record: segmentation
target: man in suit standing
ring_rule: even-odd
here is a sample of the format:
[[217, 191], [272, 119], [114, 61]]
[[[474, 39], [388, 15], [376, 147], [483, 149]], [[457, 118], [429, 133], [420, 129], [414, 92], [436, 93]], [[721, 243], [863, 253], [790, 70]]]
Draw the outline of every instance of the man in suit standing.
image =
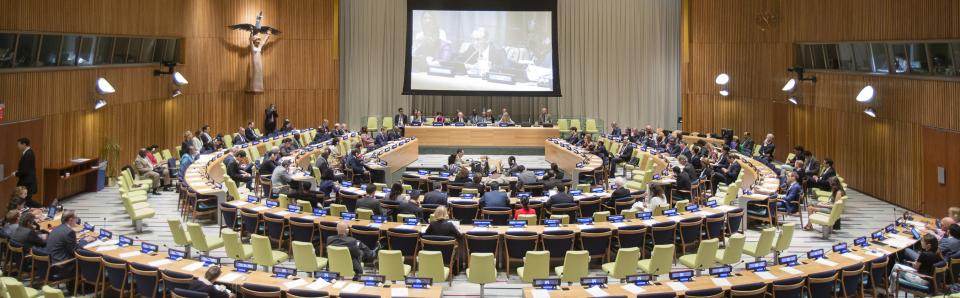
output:
[[499, 183], [494, 182], [489, 184], [490, 188], [490, 191], [485, 192], [479, 202], [480, 208], [491, 207], [510, 207], [509, 198], [505, 192], [500, 191], [500, 187]]
[[549, 125], [553, 125], [553, 121], [552, 116], [548, 111], [547, 107], [543, 107], [538, 117], [538, 124], [542, 126]]
[[268, 135], [272, 134], [276, 129], [278, 114], [274, 104], [270, 104], [265, 110], [264, 115], [264, 123], [265, 133]]
[[27, 206], [32, 207], [37, 207], [41, 206], [31, 200], [33, 194], [37, 193], [36, 161], [34, 152], [30, 146], [30, 140], [27, 138], [20, 138], [17, 142], [18, 149], [22, 152], [17, 169], [14, 173], [18, 180], [16, 185], [25, 187], [27, 190], [27, 195], [25, 199]]
[[408, 116], [404, 113], [404, 109], [403, 108], [399, 108], [397, 114], [393, 116], [394, 120], [394, 126], [397, 127], [403, 128], [408, 122]]
[[254, 128], [254, 123], [253, 121], [249, 121], [246, 128], [245, 129], [244, 134], [249, 143], [257, 140], [261, 138], [261, 136], [257, 134]]

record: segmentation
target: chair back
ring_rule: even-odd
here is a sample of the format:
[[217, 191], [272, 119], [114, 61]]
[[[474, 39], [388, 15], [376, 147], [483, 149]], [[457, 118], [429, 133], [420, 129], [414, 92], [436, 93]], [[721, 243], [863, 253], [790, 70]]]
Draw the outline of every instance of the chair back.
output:
[[420, 239], [420, 251], [426, 250], [431, 251], [441, 251], [445, 266], [452, 268], [455, 262], [458, 245], [457, 239], [452, 237], [447, 236], [423, 235]]
[[505, 241], [506, 253], [509, 260], [520, 261], [525, 257], [527, 252], [530, 251], [536, 250], [539, 236], [536, 232], [526, 231], [508, 231], [504, 237]]
[[538, 223], [538, 218], [537, 214], [520, 214], [517, 218], [517, 220], [523, 220], [527, 221], [527, 225], [530, 226], [537, 225]]
[[[639, 248], [633, 247], [631, 248], [621, 248], [618, 252], [614, 264], [613, 269], [610, 275], [615, 278], [624, 279], [629, 275], [637, 274], [637, 265], [639, 257]], [[564, 266], [565, 272], [568, 266]]]
[[192, 243], [196, 249], [201, 251], [206, 252], [211, 250], [206, 239], [206, 236], [202, 230], [202, 228], [199, 224], [195, 223], [187, 223], [187, 230], [190, 236]]
[[767, 285], [763, 283], [752, 283], [750, 284], [745, 284], [732, 286], [729, 291], [730, 297], [745, 298], [767, 298]]
[[605, 259], [609, 253], [612, 233], [611, 229], [605, 228], [592, 228], [580, 230], [580, 247], [589, 252], [591, 259]]
[[317, 229], [316, 225], [312, 219], [297, 217], [291, 217], [288, 219], [289, 223], [290, 241], [297, 241], [309, 243], [315, 243], [314, 239], [317, 235]]
[[496, 278], [497, 272], [495, 266], [495, 259], [493, 254], [487, 253], [471, 253], [469, 259], [469, 264], [471, 264], [467, 269], [467, 278], [468, 282], [482, 285], [496, 282]]
[[[225, 202], [221, 202], [220, 205], [220, 211], [222, 219], [221, 227], [227, 227], [234, 230], [237, 226], [238, 218], [238, 209], [232, 205]], [[233, 181], [227, 181], [231, 183]], [[176, 241], [176, 235], [175, 237], [175, 243]], [[172, 224], [171, 227], [172, 230]]]
[[488, 253], [498, 255], [499, 250], [500, 237], [496, 231], [467, 231], [464, 235], [464, 241], [467, 254], [480, 253]]
[[841, 270], [841, 286], [844, 297], [858, 297], [863, 294], [863, 273], [864, 267], [863, 263], [858, 264], [846, 267]]
[[711, 267], [715, 264], [716, 260], [716, 256], [719, 246], [719, 239], [709, 239], [707, 240], [703, 240], [699, 245], [695, 260], [695, 269], [707, 269]]
[[103, 273], [103, 269], [102, 260], [100, 255], [85, 249], [80, 248], [76, 250], [75, 254], [77, 259], [78, 277], [81, 282], [85, 284], [99, 284]]
[[327, 239], [331, 236], [338, 235], [337, 228], [337, 222], [325, 221], [321, 221], [318, 226], [320, 234], [320, 244], [318, 247], [321, 252], [321, 256], [325, 255], [324, 250], [325, 252], [326, 243]]
[[549, 267], [550, 269], [550, 253], [546, 251], [531, 251], [526, 254], [523, 261], [524, 261], [523, 271], [520, 275], [521, 280], [526, 283], [532, 283], [534, 279], [548, 278], [550, 274]]
[[589, 252], [581, 250], [575, 251], [567, 251], [563, 261], [563, 271], [560, 275], [561, 282], [566, 282], [570, 283], [575, 282], [579, 282], [581, 277], [587, 277], [589, 274], [588, 270], [590, 261]]
[[371, 209], [365, 208], [358, 208], [356, 209], [357, 219], [362, 220], [371, 220], [373, 215], [373, 211]]
[[477, 218], [479, 207], [479, 203], [475, 201], [454, 200], [449, 202], [451, 208], [451, 212], [454, 219], [459, 220], [461, 224], [472, 224], [473, 220]]
[[109, 287], [115, 291], [123, 292], [127, 290], [128, 267], [126, 261], [107, 256], [102, 256], [102, 263], [104, 267], [104, 279]]
[[417, 249], [420, 237], [419, 231], [407, 229], [395, 228], [390, 228], [387, 232], [388, 249], [393, 250], [397, 250], [401, 252], [404, 258], [413, 258], [416, 254]]
[[567, 256], [567, 252], [574, 249], [575, 239], [575, 233], [571, 230], [554, 230], [550, 231], [544, 231], [541, 236], [541, 247], [545, 249], [549, 252], [551, 260], [559, 260]]
[[329, 293], [325, 291], [319, 291], [303, 289], [288, 289], [285, 294], [285, 298], [311, 298], [330, 297]]
[[647, 232], [647, 228], [642, 225], [629, 225], [617, 228], [617, 243], [619, 248], [640, 247], [642, 246]]
[[[354, 212], [356, 208], [357, 202], [361, 197], [361, 195], [354, 194], [346, 191], [340, 190], [337, 194], [341, 204], [345, 205], [347, 210], [350, 212]], [[330, 213], [335, 216], [339, 216], [339, 213], [334, 214]]]
[[448, 266], [444, 264], [442, 253], [438, 251], [430, 251], [422, 250], [418, 253], [417, 262], [418, 268], [417, 277], [431, 278], [435, 281], [446, 281], [449, 277], [450, 268], [443, 268]]
[[707, 239], [718, 238], [723, 239], [725, 235], [726, 226], [725, 215], [724, 213], [719, 213], [704, 217], [705, 225], [705, 234]]
[[309, 272], [321, 271], [320, 265], [317, 261], [317, 257], [312, 243], [310, 242], [293, 241], [291, 243], [294, 260], [296, 268], [300, 271]]
[[265, 233], [269, 238], [270, 241], [273, 246], [278, 248], [283, 247], [283, 243], [284, 237], [287, 227], [287, 221], [282, 215], [278, 215], [273, 213], [264, 213], [263, 220], [264, 218]]
[[786, 223], [781, 226], [781, 232], [777, 235], [772, 249], [777, 252], [781, 252], [785, 251], [790, 247], [794, 232], [795, 227], [795, 223]]
[[243, 283], [240, 288], [240, 292], [242, 293], [244, 298], [270, 298], [281, 297], [282, 292], [281, 288], [273, 286], [249, 283]]
[[386, 280], [397, 281], [404, 280], [406, 274], [404, 266], [404, 257], [401, 251], [395, 250], [380, 250], [378, 254], [379, 274], [385, 276]]
[[835, 270], [830, 272], [812, 274], [808, 276], [807, 284], [808, 297], [832, 297], [835, 293], [837, 280], [839, 273]]
[[740, 233], [741, 228], [744, 215], [744, 210], [741, 208], [738, 208], [731, 210], [726, 213], [727, 221], [727, 228], [728, 234], [735, 234]]
[[550, 206], [549, 213], [552, 215], [567, 215], [569, 219], [573, 219], [578, 218], [579, 206], [575, 204], [558, 204]]
[[269, 238], [264, 236], [258, 235], [251, 235], [250, 241], [252, 246], [253, 252], [253, 261], [259, 265], [264, 266], [271, 266], [275, 265], [276, 261], [274, 259], [273, 252]]
[[599, 211], [601, 204], [601, 199], [600, 197], [592, 199], [584, 199], [577, 201], [580, 217], [593, 217], [595, 212]]
[[330, 246], [326, 248], [328, 253], [329, 267], [329, 271], [339, 273], [343, 277], [352, 277], [356, 275], [354, 271], [351, 255], [349, 250], [347, 247], [339, 246]]
[[775, 228], [771, 227], [761, 231], [761, 234], [756, 245], [756, 250], [754, 253], [758, 256], [768, 255], [771, 251], [775, 230]]
[[667, 244], [663, 245], [655, 245], [651, 254], [650, 270], [653, 271], [647, 273], [658, 275], [668, 273], [672, 267], [675, 254], [675, 248], [673, 244]]
[[703, 222], [703, 218], [688, 218], [681, 220], [678, 224], [679, 233], [680, 239], [680, 244], [685, 245], [694, 244], [700, 240], [702, 231]]
[[802, 298], [803, 294], [804, 278], [800, 277], [797, 277], [776, 281], [772, 284], [772, 292], [774, 297], [798, 298]]
[[245, 260], [249, 259], [249, 257], [244, 250], [243, 245], [241, 241], [240, 235], [236, 232], [232, 230], [228, 229], [222, 229], [222, 236], [224, 243], [224, 247], [227, 257], [231, 258], [235, 260]]
[[650, 229], [654, 245], [673, 244], [675, 240], [676, 231], [677, 225], [675, 222], [671, 222], [661, 222], [653, 224]]
[[512, 219], [512, 209], [508, 207], [484, 207], [481, 212], [485, 219], [491, 219], [491, 225], [505, 226], [509, 224], [509, 220]]
[[240, 208], [241, 224], [241, 229], [245, 235], [259, 234], [259, 227], [261, 222], [259, 213], [257, 211], [247, 208]]
[[181, 222], [180, 218], [168, 218], [167, 221], [173, 237], [174, 243], [179, 246], [191, 245], [192, 243], [190, 238], [184, 230]]
[[133, 280], [135, 293], [136, 293], [138, 297], [156, 297], [160, 294], [159, 291], [160, 277], [157, 268], [137, 263], [130, 263], [130, 267], [129, 270]]
[[165, 291], [168, 293], [175, 289], [188, 288], [194, 278], [194, 276], [190, 274], [177, 272], [170, 270], [161, 270], [160, 273], [161, 279], [163, 282]]
[[727, 241], [725, 248], [724, 248], [722, 256], [718, 256], [719, 258], [718, 263], [729, 265], [735, 264], [740, 262], [743, 249], [745, 242], [745, 236], [742, 234], [733, 234]]
[[367, 246], [367, 247], [371, 249], [375, 249], [380, 246], [380, 229], [377, 227], [373, 227], [365, 225], [351, 225], [350, 230], [351, 236]]
[[684, 298], [726, 298], [726, 292], [721, 288], [708, 288], [706, 289], [702, 289], [686, 291], [684, 294]]

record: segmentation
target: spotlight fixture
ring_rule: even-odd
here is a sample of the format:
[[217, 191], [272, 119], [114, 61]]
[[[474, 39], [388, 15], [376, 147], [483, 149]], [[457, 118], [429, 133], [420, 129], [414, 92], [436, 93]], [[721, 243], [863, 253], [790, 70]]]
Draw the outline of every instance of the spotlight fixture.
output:
[[869, 102], [874, 98], [875, 94], [875, 90], [872, 86], [868, 85], [867, 85], [860, 91], [856, 98], [857, 102]]
[[725, 97], [730, 95], [729, 86], [730, 76], [724, 73], [720, 73], [717, 77], [716, 76], [715, 83], [720, 86], [720, 90], [719, 93], [720, 95]]
[[868, 108], [864, 110], [864, 113], [873, 118], [875, 118], [877, 117], [875, 109], [872, 108]]
[[174, 72], [172, 76], [173, 84], [177, 86], [182, 86], [188, 84], [188, 82], [184, 76], [179, 72]]
[[96, 90], [98, 94], [102, 95], [115, 93], [116, 91], [114, 87], [104, 78], [101, 77], [97, 79], [96, 84]]
[[171, 98], [174, 98], [179, 96], [182, 95], [182, 91], [179, 89], [174, 89], [174, 90], [171, 94]]
[[106, 106], [107, 104], [107, 103], [104, 99], [100, 98], [99, 98], [95, 100], [94, 109], [94, 110], [98, 110]]
[[788, 102], [792, 103], [794, 105], [798, 105], [798, 100], [799, 100], [797, 96], [791, 96], [788, 98]]
[[797, 80], [795, 79], [789, 79], [782, 89], [782, 91], [789, 92], [793, 92], [795, 89], [796, 91], [797, 84]]

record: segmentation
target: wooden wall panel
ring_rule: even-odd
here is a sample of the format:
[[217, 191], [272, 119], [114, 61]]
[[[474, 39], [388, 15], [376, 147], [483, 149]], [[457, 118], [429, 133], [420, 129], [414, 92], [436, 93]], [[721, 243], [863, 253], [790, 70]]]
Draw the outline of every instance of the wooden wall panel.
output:
[[[0, 11], [0, 30], [180, 37], [184, 38], [185, 63], [177, 68], [190, 81], [179, 98], [170, 98], [169, 76], [153, 77], [155, 66], [7, 73], [0, 74], [0, 99], [6, 103], [6, 122], [40, 118], [46, 122], [43, 137], [46, 145], [39, 157], [44, 166], [82, 156], [99, 156], [105, 140], [112, 139], [121, 145], [121, 164], [130, 163], [137, 149], [153, 143], [170, 149], [181, 142], [183, 132], [208, 124], [217, 132], [233, 133], [248, 121], [262, 122], [262, 111], [269, 103], [277, 103], [282, 117], [289, 118], [302, 127], [315, 126], [323, 119], [338, 121], [339, 99], [339, 63], [336, 34], [337, 0], [303, 0], [279, 1], [257, 0], [218, 0], [204, 1], [182, 0], [106, 0], [71, 2], [52, 0], [9, 0]], [[253, 23], [256, 15], [261, 9], [265, 14], [264, 23], [279, 28], [284, 33], [271, 39], [264, 54], [266, 92], [254, 95], [245, 92], [249, 75], [250, 57], [248, 34], [226, 28], [231, 23]], [[108, 107], [93, 112], [94, 84], [97, 77], [105, 77], [116, 87], [117, 93], [107, 96]]]
[[[832, 157], [839, 172], [853, 188], [910, 209], [938, 214], [943, 198], [923, 194], [923, 184], [934, 176], [923, 170], [924, 141], [923, 126], [960, 130], [960, 105], [955, 96], [960, 90], [959, 82], [835, 73], [811, 73], [819, 78], [816, 84], [804, 82], [801, 87], [801, 106], [786, 103], [786, 95], [780, 89], [792, 75], [785, 70], [793, 64], [793, 43], [801, 42], [949, 39], [960, 39], [960, 3], [949, 0], [910, 1], [902, 0], [731, 0], [727, 1], [689, 0], [690, 14], [689, 61], [684, 62], [683, 114], [686, 130], [714, 132], [726, 126], [738, 132], [751, 131], [757, 136], [767, 131], [777, 135], [778, 156], [781, 160], [796, 144], [802, 144], [821, 158]], [[720, 97], [713, 80], [721, 71], [730, 74], [732, 97]], [[867, 83], [877, 88], [878, 96], [872, 105], [857, 103], [853, 98]], [[763, 14], [778, 16], [774, 25], [762, 29], [757, 20]], [[873, 105], [880, 118], [869, 118], [861, 111]]]

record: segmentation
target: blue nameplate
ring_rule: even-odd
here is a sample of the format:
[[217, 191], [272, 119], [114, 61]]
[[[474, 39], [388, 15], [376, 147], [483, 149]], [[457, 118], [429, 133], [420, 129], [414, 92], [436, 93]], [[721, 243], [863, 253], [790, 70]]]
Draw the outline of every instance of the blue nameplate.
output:
[[174, 249], [170, 248], [172, 249], [168, 249], [167, 258], [171, 260], [176, 261], [183, 259], [186, 255], [185, 251], [178, 250]]
[[297, 272], [297, 270], [293, 268], [282, 267], [278, 266], [274, 266], [273, 269], [273, 273], [275, 277], [280, 278], [285, 278], [288, 276], [296, 276]]
[[295, 204], [289, 204], [287, 210], [289, 212], [298, 213], [301, 211], [301, 207]]
[[755, 262], [747, 262], [745, 266], [747, 270], [750, 270], [756, 272], [761, 272], [766, 271], [766, 267], [767, 265], [766, 261], [757, 261]]
[[650, 283], [651, 279], [652, 279], [650, 275], [644, 274], [638, 274], [636, 275], [628, 275], [626, 278], [626, 282], [629, 284], [633, 284], [637, 286], [648, 286]]
[[814, 259], [814, 260], [823, 258], [827, 258], [825, 257], [823, 249], [816, 249], [814, 250], [808, 251], [807, 254], [808, 259]]
[[512, 228], [522, 228], [526, 227], [527, 223], [527, 221], [523, 220], [510, 220], [509, 223]]
[[833, 245], [832, 248], [833, 251], [839, 253], [845, 253], [849, 252], [846, 243], [838, 243], [840, 244]]
[[691, 281], [694, 275], [694, 271], [692, 270], [684, 270], [680, 271], [670, 272], [669, 277], [672, 281], [673, 280], [680, 282], [687, 282]]
[[724, 265], [717, 267], [713, 267], [709, 269], [709, 274], [718, 278], [725, 278], [729, 277], [731, 272], [732, 272], [732, 267], [728, 265]]
[[637, 217], [642, 220], [650, 220], [652, 217], [652, 212], [642, 212], [637, 214]]
[[141, 242], [141, 252], [145, 254], [150, 254], [158, 252], [158, 246], [156, 245], [145, 242]]
[[578, 196], [582, 195], [582, 191], [580, 190], [572, 190], [568, 193], [570, 193], [570, 195], [574, 196]]
[[317, 209], [313, 209], [313, 215], [316, 216], [320, 217], [321, 216], [325, 216], [326, 214], [326, 210], [319, 208], [315, 208]]
[[613, 223], [622, 223], [624, 220], [624, 216], [620, 215], [612, 215], [607, 217], [608, 221], [609, 221]]
[[596, 187], [591, 190], [594, 193], [602, 193], [604, 192], [604, 188], [602, 187]]
[[349, 181], [344, 181], [343, 183], [342, 181], [342, 186], [347, 187], [351, 187], [353, 183]]
[[676, 209], [667, 209], [665, 210], [664, 211], [664, 215], [669, 216], [676, 216], [678, 214]]
[[384, 187], [383, 189], [382, 187], [382, 192], [388, 194], [393, 190], [390, 188]]
[[242, 261], [235, 261], [234, 263], [234, 267], [237, 272], [245, 273], [255, 271], [257, 267], [258, 266], [254, 263]]
[[479, 123], [475, 126], [480, 127], [487, 127], [487, 124], [485, 123]]
[[593, 218], [578, 218], [577, 220], [578, 224], [585, 225], [591, 225], [593, 222]]
[[869, 243], [867, 241], [866, 237], [857, 237], [853, 242], [855, 246], [865, 247], [869, 246]]
[[484, 228], [488, 227], [491, 225], [491, 221], [489, 220], [474, 220], [474, 226]]
[[428, 175], [429, 173], [429, 171], [425, 170], [418, 170], [418, 174], [421, 175]]
[[404, 224], [406, 225], [415, 226], [419, 224], [419, 222], [417, 218], [405, 218], [404, 220]]
[[461, 122], [456, 122], [458, 123], [454, 123], [454, 126], [458, 127], [462, 127], [465, 126], [465, 123]]
[[466, 194], [461, 194], [461, 197], [464, 199], [472, 199], [474, 198], [474, 194], [470, 193]]
[[705, 205], [710, 208], [715, 208], [719, 205], [718, 204], [716, 200], [710, 200], [706, 201]]
[[440, 122], [434, 122], [432, 125], [432, 126], [439, 127], [443, 126], [444, 124]]
[[797, 264], [798, 257], [795, 255], [791, 255], [787, 256], [783, 256], [778, 258], [778, 264], [784, 265], [789, 267], [796, 266]]
[[203, 264], [203, 267], [208, 267], [214, 265], [219, 265], [220, 263], [220, 258], [213, 257], [207, 256], [200, 256], [200, 260]]
[[279, 206], [279, 201], [267, 200], [266, 199], [265, 204], [268, 208], [274, 208]]
[[377, 215], [373, 215], [371, 218], [372, 221], [377, 224], [382, 224], [386, 222], [386, 218], [385, 216]]
[[341, 214], [340, 215], [343, 220], [352, 220], [356, 219], [356, 213], [346, 212], [341, 212]]
[[121, 234], [118, 238], [118, 246], [123, 247], [129, 246], [133, 244], [133, 239], [122, 235]]
[[559, 227], [561, 222], [561, 220], [557, 219], [544, 219], [543, 222], [547, 227]]
[[248, 195], [247, 200], [248, 203], [257, 203], [259, 199], [259, 198], [253, 195]]
[[685, 207], [685, 210], [689, 212], [695, 212], [699, 211], [699, 205], [695, 204], [692, 204]]
[[112, 237], [113, 233], [105, 229], [101, 228], [98, 238], [103, 239], [108, 239]]

